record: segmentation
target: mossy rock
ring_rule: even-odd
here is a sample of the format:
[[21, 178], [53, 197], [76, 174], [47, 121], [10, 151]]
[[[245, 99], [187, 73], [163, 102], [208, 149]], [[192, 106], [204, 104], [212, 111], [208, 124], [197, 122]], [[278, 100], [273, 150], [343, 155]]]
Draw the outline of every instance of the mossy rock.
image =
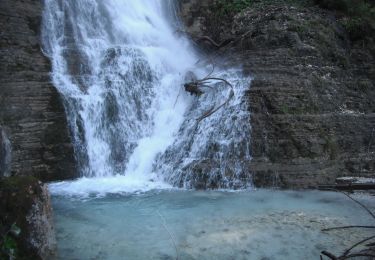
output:
[[[16, 259], [42, 259], [33, 245], [31, 245], [30, 240], [31, 234], [33, 234], [32, 225], [28, 219], [28, 217], [32, 211], [37, 201], [43, 201], [43, 192], [42, 183], [35, 178], [30, 176], [19, 176], [0, 179], [0, 233], [1, 231], [0, 259], [9, 259], [9, 248], [12, 252]], [[10, 234], [10, 232], [7, 232], [13, 228], [17, 227], [20, 231], [18, 236]], [[5, 237], [5, 233], [9, 233]]]

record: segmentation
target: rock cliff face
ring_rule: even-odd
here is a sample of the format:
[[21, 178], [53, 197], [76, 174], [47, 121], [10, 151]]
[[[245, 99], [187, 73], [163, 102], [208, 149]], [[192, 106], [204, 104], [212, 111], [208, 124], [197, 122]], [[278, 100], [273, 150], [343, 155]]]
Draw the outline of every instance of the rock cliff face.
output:
[[[1, 236], [0, 241], [2, 246], [0, 252], [0, 259], [8, 259], [7, 255], [11, 254], [18, 259], [51, 259], [55, 252], [56, 246], [56, 242], [52, 218], [52, 211], [50, 199], [47, 187], [35, 178], [28, 176], [11, 177], [0, 180], [0, 234]], [[15, 230], [18, 232], [13, 232]]]
[[73, 177], [76, 171], [72, 147], [63, 106], [58, 93], [51, 83], [50, 76], [51, 67], [47, 58], [43, 56], [39, 42], [39, 33], [42, 11], [42, 0], [0, 0], [0, 124], [10, 141], [12, 153], [11, 175], [32, 175], [46, 181], [64, 179]]
[[251, 113], [252, 162], [250, 166], [255, 186], [276, 186], [292, 188], [313, 187], [317, 185], [333, 183], [338, 176], [375, 176], [375, 51], [374, 37], [368, 37], [360, 41], [352, 42], [347, 33], [339, 24], [332, 13], [314, 6], [305, 6], [281, 3], [276, 1], [263, 4], [263, 0], [241, 12], [226, 19], [215, 10], [215, 0], [181, 0], [180, 13], [188, 32], [194, 41], [208, 35], [218, 43], [230, 39], [234, 39], [230, 45], [217, 49], [205, 42], [198, 43], [212, 55], [223, 57], [227, 65], [243, 66], [244, 73], [252, 76], [253, 80], [247, 94]]

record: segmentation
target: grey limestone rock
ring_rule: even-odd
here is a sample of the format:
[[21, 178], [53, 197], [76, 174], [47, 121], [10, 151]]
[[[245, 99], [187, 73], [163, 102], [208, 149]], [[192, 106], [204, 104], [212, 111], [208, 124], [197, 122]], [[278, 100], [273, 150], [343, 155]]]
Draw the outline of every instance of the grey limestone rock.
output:
[[42, 54], [39, 35], [43, 6], [42, 0], [0, 0], [0, 123], [7, 131], [7, 135], [12, 147], [11, 175], [32, 175], [46, 181], [72, 178], [76, 173], [74, 155], [64, 110], [59, 94], [52, 84], [50, 77], [51, 65], [48, 59]]
[[250, 138], [252, 143], [250, 169], [255, 186], [277, 186], [287, 188], [300, 188], [315, 187], [321, 184], [332, 184], [339, 176], [352, 176], [375, 177], [375, 52], [374, 35], [368, 35], [364, 41], [352, 41], [332, 12], [313, 6], [302, 6], [297, 4], [274, 1], [257, 1], [254, 5], [231, 16], [220, 16], [215, 8], [215, 0], [181, 0], [180, 5], [180, 14], [192, 39], [208, 36], [217, 42], [232, 38], [237, 40], [224, 48], [218, 50], [212, 46], [202, 45], [208, 53], [213, 53], [217, 56], [224, 57], [221, 61], [230, 66], [243, 67], [244, 74], [252, 76], [253, 80], [247, 93], [251, 115], [250, 122], [252, 130]]

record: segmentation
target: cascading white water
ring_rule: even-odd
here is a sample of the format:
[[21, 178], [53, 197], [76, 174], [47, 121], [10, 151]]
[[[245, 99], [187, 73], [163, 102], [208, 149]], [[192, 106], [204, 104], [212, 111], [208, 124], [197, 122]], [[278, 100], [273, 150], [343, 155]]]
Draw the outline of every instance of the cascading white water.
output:
[[[220, 72], [220, 76], [230, 80], [235, 88], [235, 96], [225, 107], [210, 117], [197, 124], [196, 119], [214, 104], [218, 105], [230, 94], [227, 86], [212, 82], [212, 88], [199, 98], [188, 95], [183, 89], [184, 76], [189, 70], [202, 78], [210, 69], [196, 64], [198, 58], [186, 39], [176, 34], [164, 11], [171, 10], [170, 2], [159, 0], [136, 0], [132, 1], [114, 0], [46, 0], [43, 21], [43, 34], [44, 52], [52, 59], [53, 68], [52, 77], [55, 85], [63, 97], [74, 142], [76, 156], [83, 179], [68, 186], [72, 189], [94, 191], [131, 191], [145, 188], [159, 188], [164, 186], [163, 180], [178, 186], [237, 187], [248, 187], [250, 180], [246, 166], [250, 160], [249, 145], [249, 118], [243, 96], [250, 80], [243, 77], [235, 70]], [[66, 189], [66, 184], [60, 184], [60, 189]]]

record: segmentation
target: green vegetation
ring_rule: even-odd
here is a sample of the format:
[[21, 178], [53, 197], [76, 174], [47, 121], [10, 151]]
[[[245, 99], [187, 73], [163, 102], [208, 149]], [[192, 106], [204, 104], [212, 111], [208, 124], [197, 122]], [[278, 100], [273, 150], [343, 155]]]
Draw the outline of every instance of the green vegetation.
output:
[[325, 139], [325, 143], [323, 147], [325, 154], [326, 152], [329, 156], [330, 160], [333, 160], [337, 158], [338, 152], [338, 146], [336, 142], [335, 142], [331, 136], [325, 136], [324, 139]]
[[352, 41], [360, 40], [368, 36], [373, 36], [375, 33], [375, 2], [371, 0], [315, 0], [316, 4], [323, 8], [331, 10], [337, 12], [339, 19], [339, 21], [348, 33]]
[[275, 4], [286, 5], [284, 4], [293, 5], [298, 5], [302, 6], [309, 5], [313, 2], [310, 0], [216, 0], [216, 3], [215, 10], [217, 10], [219, 14], [232, 16], [237, 13], [242, 11], [245, 9], [254, 5], [264, 5]]
[[229, 15], [235, 13], [237, 13], [248, 7], [250, 7], [253, 3], [254, 5], [255, 0], [218, 0], [216, 3], [216, 10], [219, 10], [220, 13]]
[[320, 7], [325, 8], [330, 10], [339, 11], [355, 16], [365, 15], [366, 16], [370, 14], [372, 8], [374, 8], [374, 4], [372, 0], [315, 0], [316, 4], [318, 4]]
[[[330, 10], [336, 13], [340, 23], [353, 41], [360, 40], [375, 34], [375, 2], [372, 0], [216, 0], [214, 9], [219, 21], [224, 18], [230, 18], [249, 7], [263, 5], [283, 5], [306, 6], [312, 6], [317, 5], [322, 8]], [[301, 26], [300, 30], [305, 30]]]
[[34, 203], [35, 200], [42, 192], [39, 182], [36, 178], [29, 176], [12, 176], [14, 177], [2, 178], [0, 180], [0, 256], [0, 260], [17, 259], [17, 260], [28, 259], [39, 259], [33, 250], [27, 247], [27, 242], [29, 231], [29, 224], [26, 217]]
[[[21, 232], [21, 230], [14, 222], [9, 229], [3, 234], [1, 234], [0, 241], [0, 259], [14, 259], [17, 257], [18, 253], [18, 248], [17, 243], [15, 237], [18, 237]], [[1, 230], [3, 230], [3, 226], [0, 226]]]

